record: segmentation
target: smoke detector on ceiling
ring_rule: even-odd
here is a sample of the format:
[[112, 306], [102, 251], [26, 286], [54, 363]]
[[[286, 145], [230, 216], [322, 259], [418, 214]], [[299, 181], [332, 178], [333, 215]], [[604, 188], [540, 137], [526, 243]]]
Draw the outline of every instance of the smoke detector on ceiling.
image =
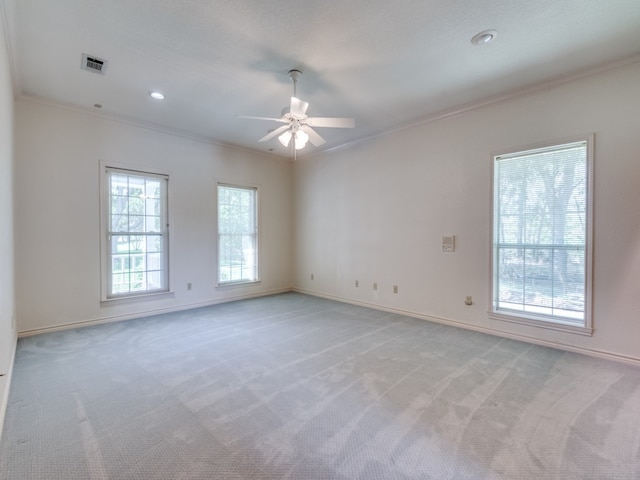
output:
[[100, 59], [94, 56], [83, 53], [82, 56], [82, 60], [81, 69], [104, 75], [105, 70], [108, 62], [106, 60]]

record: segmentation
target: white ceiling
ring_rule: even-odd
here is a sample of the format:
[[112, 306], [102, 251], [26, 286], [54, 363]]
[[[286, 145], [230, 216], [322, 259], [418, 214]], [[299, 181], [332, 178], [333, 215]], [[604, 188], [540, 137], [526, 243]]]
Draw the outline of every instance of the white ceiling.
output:
[[[99, 112], [187, 133], [218, 142], [286, 156], [290, 153], [275, 140], [258, 144], [257, 140], [280, 123], [235, 118], [234, 114], [278, 117], [293, 91], [287, 72], [294, 67], [304, 72], [298, 84], [298, 97], [310, 103], [310, 116], [348, 116], [356, 118], [356, 129], [318, 129], [328, 143], [319, 148], [308, 146], [305, 153], [334, 148], [478, 103], [640, 55], [640, 0], [322, 0], [0, 0], [8, 35], [16, 96], [27, 95], [94, 110], [94, 104], [103, 105]], [[103, 76], [80, 69], [83, 52], [109, 61]], [[476, 47], [469, 41], [477, 32], [493, 28], [499, 33], [493, 43]], [[156, 88], [167, 95], [163, 102], [153, 101], [146, 93]]]

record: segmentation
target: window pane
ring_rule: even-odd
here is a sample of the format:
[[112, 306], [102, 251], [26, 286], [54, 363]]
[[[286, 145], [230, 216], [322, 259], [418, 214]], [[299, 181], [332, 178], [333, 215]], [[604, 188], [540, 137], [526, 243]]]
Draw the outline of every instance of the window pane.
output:
[[160, 236], [148, 236], [146, 245], [147, 249], [146, 251], [149, 252], [161, 252], [162, 250], [162, 237]]
[[147, 262], [147, 266], [148, 270], [160, 270], [162, 266], [162, 258], [161, 254], [157, 253], [148, 253], [146, 256]]
[[502, 248], [498, 250], [498, 262], [500, 266], [501, 275], [497, 277], [497, 289], [499, 296], [499, 301], [501, 305], [511, 304], [512, 305], [520, 305], [524, 303], [524, 286], [522, 282], [524, 275], [524, 253], [522, 249], [512, 248]]
[[137, 272], [142, 272], [146, 270], [146, 268], [145, 255], [141, 254], [136, 254], [138, 255], [132, 255], [131, 258], [133, 264], [132, 269], [132, 271]]
[[129, 291], [129, 284], [128, 280], [129, 276], [128, 274], [114, 274], [112, 277], [112, 287], [113, 293], [120, 293]]
[[147, 273], [147, 288], [151, 290], [157, 289], [161, 288], [163, 283], [162, 276], [162, 271], [158, 270], [152, 270]]
[[161, 203], [159, 198], [151, 198], [147, 197], [145, 201], [145, 215], [153, 215], [158, 216], [161, 214], [160, 207]]
[[145, 232], [145, 223], [144, 221], [145, 217], [140, 215], [129, 215], [128, 220], [128, 230], [126, 231], [133, 232]]
[[139, 215], [144, 214], [144, 208], [145, 204], [144, 200], [140, 197], [136, 196], [129, 196], [128, 199], [128, 213], [131, 215]]
[[129, 252], [129, 241], [128, 236], [123, 236], [117, 235], [119, 236], [113, 236], [111, 242], [112, 246], [111, 247], [112, 254], [120, 254]]
[[145, 190], [144, 194], [146, 198], [156, 198], [154, 199], [160, 198], [160, 181], [157, 179], [146, 179]]
[[131, 197], [139, 197], [143, 195], [145, 191], [145, 180], [143, 177], [133, 176], [128, 176], [128, 195]]
[[529, 306], [528, 311], [543, 313], [551, 313], [547, 310], [542, 307], [551, 307], [553, 302], [552, 261], [551, 254], [548, 249], [526, 249], [524, 261], [524, 303]]
[[153, 216], [149, 216], [145, 218], [146, 222], [145, 224], [146, 226], [145, 231], [148, 232], [160, 232], [162, 228], [162, 224], [161, 219], [160, 217]]
[[123, 260], [120, 256], [112, 256], [112, 271], [114, 274], [118, 273], [122, 273], [124, 269], [124, 265]]
[[128, 176], [125, 175], [111, 174], [110, 179], [110, 188], [112, 196], [128, 196]]

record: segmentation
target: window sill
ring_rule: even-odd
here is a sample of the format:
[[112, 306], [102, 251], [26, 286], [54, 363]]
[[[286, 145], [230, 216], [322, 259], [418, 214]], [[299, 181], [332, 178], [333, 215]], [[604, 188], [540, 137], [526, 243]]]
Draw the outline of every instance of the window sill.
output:
[[523, 316], [512, 313], [509, 314], [493, 312], [489, 312], [489, 318], [493, 320], [503, 321], [546, 329], [588, 336], [593, 336], [593, 329], [589, 327], [580, 326], [568, 323], [561, 323], [561, 321], [553, 321], [542, 318], [538, 319], [531, 316]]
[[142, 301], [147, 300], [154, 300], [158, 298], [165, 297], [175, 297], [175, 291], [161, 291], [163, 292], [144, 293], [133, 295], [122, 296], [107, 298], [101, 300], [101, 305], [114, 305], [122, 303], [129, 303]]
[[259, 280], [253, 280], [249, 281], [241, 281], [231, 282], [217, 283], [216, 288], [238, 287], [256, 285], [256, 284], [260, 284], [262, 282]]

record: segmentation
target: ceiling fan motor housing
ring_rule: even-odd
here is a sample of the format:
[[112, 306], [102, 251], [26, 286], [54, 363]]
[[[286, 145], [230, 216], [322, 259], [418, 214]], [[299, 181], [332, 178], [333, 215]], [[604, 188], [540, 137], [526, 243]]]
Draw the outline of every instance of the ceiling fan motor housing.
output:
[[274, 118], [251, 116], [243, 116], [246, 118], [277, 121], [285, 124], [270, 131], [258, 142], [267, 141], [277, 137], [284, 146], [288, 146], [292, 137], [296, 139], [295, 146], [296, 149], [304, 148], [308, 140], [316, 147], [325, 143], [325, 140], [311, 127], [354, 128], [354, 122], [352, 118], [323, 117], [309, 117], [306, 113], [309, 103], [297, 98], [296, 89], [297, 80], [302, 76], [302, 71], [297, 69], [293, 69], [288, 72], [293, 84], [293, 94], [290, 105], [281, 109], [281, 118]]
[[295, 82], [297, 82], [297, 81], [302, 74], [302, 71], [297, 69], [293, 69], [288, 72], [291, 79]]

